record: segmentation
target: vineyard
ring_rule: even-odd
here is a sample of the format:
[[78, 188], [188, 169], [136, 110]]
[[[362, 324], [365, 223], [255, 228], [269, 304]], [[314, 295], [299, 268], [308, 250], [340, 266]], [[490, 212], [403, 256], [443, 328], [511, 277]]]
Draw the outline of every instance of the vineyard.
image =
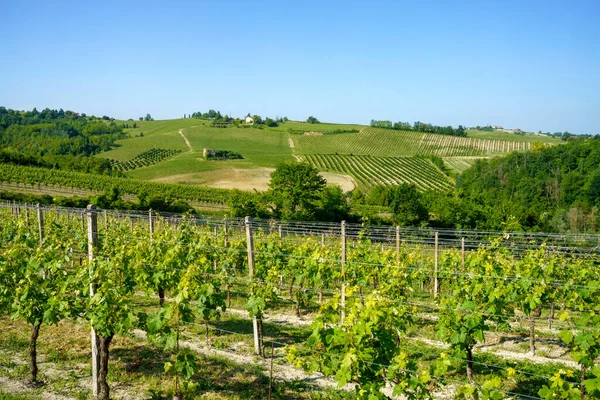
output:
[[361, 189], [367, 190], [376, 185], [394, 185], [402, 183], [414, 184], [422, 190], [438, 190], [442, 191], [451, 189], [453, 184], [430, 160], [410, 157], [380, 157], [353, 155], [311, 154], [303, 156], [307, 161], [321, 171], [338, 172], [349, 174], [355, 179]]
[[144, 152], [127, 161], [110, 160], [113, 169], [124, 172], [134, 169], [153, 165], [165, 160], [181, 152], [180, 150], [155, 149], [155, 148]]
[[450, 168], [460, 173], [461, 173], [472, 166], [479, 157], [444, 157], [443, 160], [445, 164]]
[[230, 190], [177, 184], [166, 184], [162, 183], [136, 180], [128, 178], [124, 178], [73, 172], [7, 164], [0, 164], [0, 182], [12, 184], [24, 184], [33, 187], [45, 185], [78, 189], [85, 189], [93, 191], [106, 192], [115, 186], [124, 194], [137, 195], [142, 192], [151, 193], [157, 193], [177, 199], [223, 204], [227, 202], [230, 195]]
[[372, 128], [365, 128], [354, 134], [311, 136], [295, 136], [294, 141], [301, 154], [335, 153], [359, 155], [369, 155], [383, 157], [402, 157], [416, 155], [435, 155], [443, 157], [476, 156], [483, 157], [497, 155], [514, 151], [522, 151], [529, 150], [531, 143], [519, 141], [494, 140], [422, 133], [411, 131], [400, 131]]
[[[32, 381], [50, 380], [45, 389], [82, 398], [90, 391], [100, 399], [108, 399], [112, 388], [124, 398], [203, 398], [357, 398], [364, 399], [449, 397], [487, 399], [572, 399], [600, 397], [600, 284], [598, 236], [459, 231], [411, 228], [230, 219], [103, 211], [94, 209], [36, 208], [4, 204], [0, 209], [0, 311], [4, 326], [0, 331], [0, 374], [9, 378], [28, 375]], [[220, 380], [212, 375], [225, 364], [215, 361], [217, 354], [245, 364]], [[55, 352], [59, 332], [72, 343]], [[93, 350], [78, 350], [86, 331]], [[247, 367], [253, 363], [266, 368], [268, 374]], [[53, 336], [50, 343], [43, 342], [47, 331]], [[231, 390], [253, 390], [242, 396]], [[54, 374], [44, 369], [65, 369]], [[318, 386], [301, 386], [318, 381]]]

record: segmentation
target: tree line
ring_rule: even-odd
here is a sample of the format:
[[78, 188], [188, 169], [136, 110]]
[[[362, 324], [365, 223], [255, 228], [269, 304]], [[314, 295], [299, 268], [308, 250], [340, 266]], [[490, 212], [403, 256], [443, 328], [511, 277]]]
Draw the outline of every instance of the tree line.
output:
[[378, 128], [409, 131], [414, 131], [428, 133], [465, 137], [466, 133], [465, 129], [461, 124], [456, 128], [449, 126], [438, 126], [423, 122], [417, 121], [412, 125], [408, 122], [398, 122], [392, 123], [392, 121], [386, 120], [376, 120], [372, 119], [370, 123], [370, 127]]
[[108, 161], [89, 157], [114, 147], [115, 140], [124, 138], [123, 127], [118, 125], [107, 117], [100, 118], [70, 111], [45, 109], [39, 113], [35, 108], [31, 111], [24, 112], [0, 107], [0, 161], [7, 163], [36, 166], [85, 172], [107, 174], [113, 173]]

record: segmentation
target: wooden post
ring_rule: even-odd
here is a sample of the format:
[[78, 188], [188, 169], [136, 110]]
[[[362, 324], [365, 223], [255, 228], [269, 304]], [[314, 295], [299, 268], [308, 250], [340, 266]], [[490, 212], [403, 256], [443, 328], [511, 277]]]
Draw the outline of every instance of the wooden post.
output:
[[463, 236], [461, 239], [461, 264], [462, 272], [464, 272], [465, 268], [465, 240]]
[[280, 238], [284, 237], [283, 236], [282, 227], [281, 223], [278, 227], [278, 233]]
[[434, 293], [434, 298], [437, 298], [439, 290], [438, 269], [438, 233], [436, 230], [435, 234], [434, 261]]
[[[96, 207], [90, 204], [87, 208], [88, 232], [88, 249], [89, 271], [90, 279], [92, 278], [94, 273], [93, 268], [94, 251], [98, 246], [97, 217]], [[97, 397], [99, 390], [99, 382], [98, 378], [99, 372], [99, 361], [100, 361], [98, 349], [98, 344], [97, 340], [98, 338], [92, 325], [91, 330], [92, 364], [92, 386], [93, 396]], [[95, 289], [95, 285], [90, 281], [90, 297], [94, 296]]]
[[43, 212], [39, 203], [37, 205], [37, 215], [38, 221], [39, 239], [40, 245], [41, 247], [43, 243], [44, 233], [44, 225]]
[[149, 231], [151, 239], [153, 237], [154, 229], [154, 221], [152, 213], [152, 209], [149, 209]]
[[28, 228], [30, 224], [29, 215], [29, 206], [27, 203], [25, 206], [25, 219], [26, 225]]
[[325, 244], [325, 236], [322, 232], [321, 237], [321, 245], [324, 246]]
[[224, 247], [227, 247], [228, 245], [228, 223], [227, 219], [225, 219], [224, 224]]
[[400, 262], [400, 247], [401, 243], [400, 238], [400, 226], [396, 226], [396, 261], [399, 266]]
[[342, 221], [341, 224], [341, 281], [342, 279], [341, 286], [341, 298], [340, 302], [341, 306], [341, 324], [345, 323], [344, 322], [345, 316], [345, 275], [346, 253], [346, 221]]
[[108, 229], [108, 221], [107, 210], [104, 210], [103, 213], [104, 215], [104, 219], [105, 229]]
[[86, 217], [85, 212], [82, 212], [81, 215], [81, 224], [82, 230], [85, 234], [86, 230]]
[[[252, 226], [252, 222], [251, 218], [247, 216], [245, 219], [247, 246], [248, 266], [250, 279], [252, 283], [254, 272], [254, 246]], [[257, 318], [255, 315], [253, 318], [253, 326], [254, 340], [255, 352], [257, 355], [261, 355], [261, 344], [259, 339], [258, 322]]]

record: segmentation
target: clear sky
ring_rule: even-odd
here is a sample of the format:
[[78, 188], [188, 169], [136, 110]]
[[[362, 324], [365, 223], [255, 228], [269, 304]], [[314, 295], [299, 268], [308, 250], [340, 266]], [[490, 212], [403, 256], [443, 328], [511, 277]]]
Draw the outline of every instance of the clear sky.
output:
[[215, 109], [238, 117], [250, 113], [271, 117], [280, 116], [303, 120], [311, 114], [323, 121], [346, 123], [367, 123], [372, 119], [422, 121], [442, 125], [499, 125], [534, 130], [600, 134], [600, 1], [459, 0], [451, 1], [264, 1], [49, 1], [1, 0], [0, 5], [0, 104], [13, 109], [59, 108], [120, 118], [135, 118], [150, 113], [156, 119], [181, 117], [185, 113]]

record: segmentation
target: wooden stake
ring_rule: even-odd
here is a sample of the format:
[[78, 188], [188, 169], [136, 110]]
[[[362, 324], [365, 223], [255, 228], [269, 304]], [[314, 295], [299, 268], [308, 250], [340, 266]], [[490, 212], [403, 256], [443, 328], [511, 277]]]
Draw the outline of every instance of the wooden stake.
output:
[[[252, 281], [254, 273], [254, 246], [252, 226], [252, 222], [251, 218], [247, 216], [245, 219], [247, 246], [248, 265], [250, 282]], [[253, 318], [253, 326], [254, 340], [255, 352], [258, 356], [262, 354], [261, 349], [261, 344], [259, 338], [259, 333], [258, 320], [255, 315]]]
[[44, 233], [44, 223], [43, 212], [41, 208], [39, 202], [37, 205], [38, 231], [39, 229], [39, 241], [41, 247], [43, 243]]
[[345, 316], [345, 275], [346, 253], [346, 221], [342, 221], [341, 224], [341, 281], [342, 279], [341, 286], [341, 324], [345, 323], [344, 322]]
[[401, 244], [400, 235], [400, 227], [398, 226], [396, 226], [396, 261], [399, 266], [400, 262], [400, 248]]
[[465, 240], [463, 236], [461, 239], [461, 266], [463, 273], [465, 269]]
[[437, 298], [439, 290], [438, 269], [438, 232], [435, 232], [435, 238], [434, 259], [434, 298]]
[[[94, 274], [93, 267], [94, 252], [98, 245], [97, 216], [96, 207], [90, 204], [87, 208], [88, 232], [88, 249], [89, 271], [90, 278], [91, 280]], [[92, 364], [92, 386], [93, 396], [96, 398], [100, 390], [98, 376], [99, 378], [99, 361], [100, 361], [97, 336], [92, 325], [91, 330]], [[95, 285], [90, 281], [90, 297], [94, 296], [95, 289]]]
[[153, 237], [154, 229], [154, 221], [152, 213], [152, 209], [149, 209], [148, 214], [149, 212], [149, 229], [151, 239]]

